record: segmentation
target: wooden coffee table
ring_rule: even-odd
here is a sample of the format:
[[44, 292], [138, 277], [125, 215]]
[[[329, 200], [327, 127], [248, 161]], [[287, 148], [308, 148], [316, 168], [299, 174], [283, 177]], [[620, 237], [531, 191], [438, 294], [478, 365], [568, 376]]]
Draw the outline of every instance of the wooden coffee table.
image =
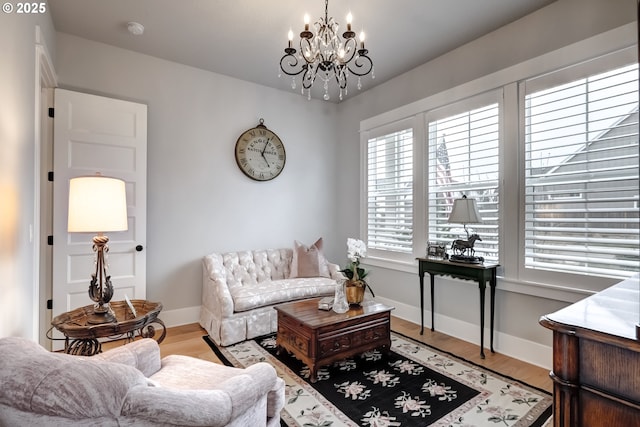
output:
[[355, 308], [351, 307], [348, 312], [342, 314], [318, 309], [319, 298], [288, 303], [275, 306], [278, 316], [277, 346], [279, 351], [285, 348], [310, 368], [310, 382], [316, 382], [318, 367], [330, 364], [336, 361], [377, 348], [382, 348], [388, 351], [391, 347], [390, 330], [390, 312], [395, 308], [373, 301], [364, 301], [360, 307]]

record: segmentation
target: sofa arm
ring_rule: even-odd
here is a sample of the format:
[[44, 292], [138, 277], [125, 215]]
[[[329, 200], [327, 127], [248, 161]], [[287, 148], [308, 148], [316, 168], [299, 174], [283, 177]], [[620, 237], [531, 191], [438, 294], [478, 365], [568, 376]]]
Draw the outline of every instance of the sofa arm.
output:
[[269, 390], [267, 401], [267, 417], [271, 419], [273, 424], [280, 425], [279, 421], [280, 419], [280, 414], [285, 405], [285, 400], [286, 396], [285, 391], [285, 383], [282, 378], [278, 377], [275, 383], [270, 391]]
[[[246, 412], [251, 408], [255, 406], [257, 402], [264, 398], [265, 405], [269, 392], [276, 382], [275, 370], [270, 366], [266, 366], [270, 369], [260, 369], [261, 373], [257, 375], [254, 371], [232, 377], [221, 383], [218, 389], [227, 393], [231, 400], [232, 404], [232, 419]], [[264, 413], [266, 423], [266, 412]]]
[[223, 264], [222, 256], [218, 254], [213, 254], [203, 257], [203, 277], [202, 304], [219, 319], [230, 317], [234, 311], [234, 304], [227, 283], [226, 270]]
[[[228, 378], [215, 385], [215, 389], [176, 389], [165, 386], [155, 387], [135, 387], [130, 390], [121, 414], [128, 417], [139, 417], [152, 422], [194, 426], [221, 426], [226, 425], [246, 413], [254, 412], [261, 407], [260, 402], [268, 408], [268, 398], [279, 392], [274, 404], [279, 410], [271, 415], [279, 418], [279, 411], [284, 400], [284, 387], [271, 364], [261, 362], [239, 371], [243, 373]], [[266, 425], [268, 415], [266, 411], [262, 413], [256, 413], [253, 417], [265, 417], [254, 425]]]
[[161, 355], [159, 346], [157, 342], [150, 338], [144, 338], [127, 344], [123, 346], [113, 348], [103, 353], [93, 356], [92, 359], [103, 360], [116, 363], [123, 364], [134, 367], [143, 373], [147, 377], [151, 376], [161, 368]]
[[232, 402], [227, 393], [219, 390], [183, 390], [160, 387], [148, 387], [141, 386], [130, 389], [122, 408], [121, 415], [134, 420], [145, 420], [150, 425], [210, 426], [215, 427], [228, 425], [232, 419]]
[[330, 277], [335, 280], [346, 279], [346, 278], [343, 273], [340, 272], [341, 268], [338, 264], [330, 263], [328, 265], [329, 267]]

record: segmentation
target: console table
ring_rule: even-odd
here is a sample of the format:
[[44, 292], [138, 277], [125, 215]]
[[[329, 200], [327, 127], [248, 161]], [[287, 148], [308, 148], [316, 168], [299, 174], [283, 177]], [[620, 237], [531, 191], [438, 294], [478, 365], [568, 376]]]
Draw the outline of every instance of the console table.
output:
[[125, 301], [110, 301], [110, 307], [116, 318], [116, 322], [97, 324], [91, 324], [86, 322], [93, 312], [93, 305], [84, 306], [56, 316], [52, 321], [53, 326], [65, 335], [65, 352], [69, 354], [90, 356], [102, 352], [100, 338], [108, 338], [112, 340], [125, 339], [129, 342], [134, 338], [136, 331], [144, 338], [154, 338], [156, 330], [152, 324], [158, 324], [163, 330], [158, 340], [159, 344], [165, 338], [166, 330], [164, 323], [157, 318], [162, 308], [162, 304], [141, 300], [134, 300], [130, 302], [135, 311], [135, 315]]
[[553, 331], [553, 360], [551, 376], [554, 383], [553, 409], [554, 415], [554, 427], [589, 427], [640, 426], [640, 336], [636, 336], [636, 326], [639, 320], [640, 302], [640, 285], [637, 277], [628, 279], [556, 312], [541, 317], [540, 324]]
[[484, 325], [485, 295], [486, 283], [489, 282], [490, 288], [490, 346], [491, 352], [494, 352], [493, 344], [494, 326], [495, 302], [495, 291], [497, 280], [497, 268], [499, 264], [486, 263], [480, 264], [471, 264], [448, 261], [443, 259], [425, 258], [417, 258], [419, 265], [420, 289], [420, 299], [421, 329], [420, 333], [422, 336], [424, 329], [424, 274], [429, 272], [430, 278], [431, 312], [431, 330], [434, 331], [434, 278], [436, 275], [447, 276], [466, 280], [470, 280], [478, 282], [480, 294], [480, 354], [481, 358], [485, 359], [484, 348]]

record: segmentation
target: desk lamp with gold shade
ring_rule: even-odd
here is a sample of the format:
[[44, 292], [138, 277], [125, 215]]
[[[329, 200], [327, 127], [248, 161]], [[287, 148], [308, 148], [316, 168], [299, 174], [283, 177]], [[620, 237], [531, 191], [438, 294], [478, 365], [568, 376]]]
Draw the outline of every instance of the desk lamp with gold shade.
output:
[[474, 245], [476, 241], [483, 241], [477, 234], [468, 235], [467, 224], [474, 224], [481, 223], [482, 221], [475, 199], [467, 198], [465, 194], [461, 198], [455, 200], [448, 221], [450, 223], [455, 223], [462, 224], [466, 233], [467, 240], [454, 240], [452, 244], [452, 253], [450, 260], [456, 262], [460, 262], [474, 264], [479, 264], [484, 262], [484, 258], [475, 256]]
[[68, 232], [94, 232], [98, 234], [93, 237], [93, 249], [96, 254], [95, 273], [91, 274], [92, 279], [89, 286], [89, 296], [95, 302], [93, 314], [89, 317], [88, 322], [92, 324], [115, 322], [116, 320], [110, 308], [109, 303], [113, 295], [113, 287], [111, 281], [111, 276], [107, 275], [106, 253], [108, 252], [108, 237], [103, 233], [108, 232], [124, 231], [128, 230], [125, 182], [119, 179], [98, 175], [77, 177], [70, 180], [69, 191]]

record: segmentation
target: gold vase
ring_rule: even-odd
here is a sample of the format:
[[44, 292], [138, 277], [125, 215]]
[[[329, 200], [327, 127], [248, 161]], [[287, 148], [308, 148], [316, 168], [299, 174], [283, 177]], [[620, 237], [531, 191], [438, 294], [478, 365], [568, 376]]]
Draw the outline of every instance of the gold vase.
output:
[[346, 297], [348, 304], [354, 306], [358, 306], [364, 300], [365, 284], [361, 281], [347, 281], [345, 289]]

